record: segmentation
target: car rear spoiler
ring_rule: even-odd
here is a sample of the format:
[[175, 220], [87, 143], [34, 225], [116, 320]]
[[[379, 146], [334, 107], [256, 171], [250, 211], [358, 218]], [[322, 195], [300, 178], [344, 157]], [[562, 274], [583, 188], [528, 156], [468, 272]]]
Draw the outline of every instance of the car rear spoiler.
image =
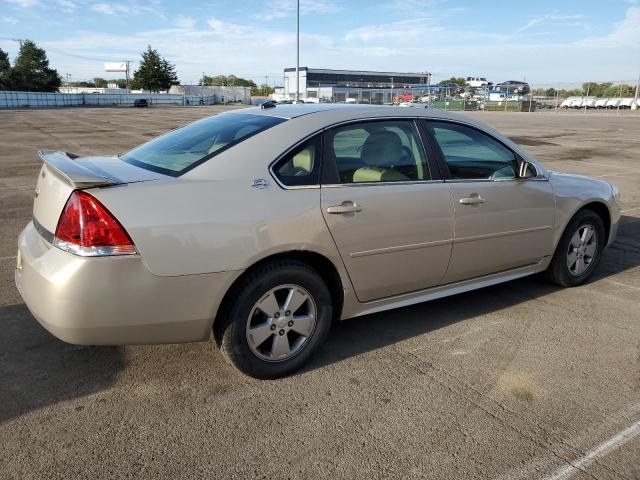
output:
[[75, 188], [85, 188], [93, 186], [100, 186], [113, 185], [119, 183], [117, 180], [97, 173], [81, 165], [74, 161], [77, 156], [61, 151], [43, 150], [39, 150], [38, 154], [50, 170], [64, 181]]

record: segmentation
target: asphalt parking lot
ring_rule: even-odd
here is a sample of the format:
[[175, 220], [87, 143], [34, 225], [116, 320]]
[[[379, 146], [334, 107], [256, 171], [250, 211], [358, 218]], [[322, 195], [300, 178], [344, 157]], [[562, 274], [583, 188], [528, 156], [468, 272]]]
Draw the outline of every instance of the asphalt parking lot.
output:
[[175, 126], [221, 111], [221, 106], [153, 109], [50, 109], [0, 112], [0, 479], [80, 478], [312, 478], [553, 479], [640, 479], [640, 114], [590, 113], [473, 113], [525, 146], [550, 168], [594, 176], [615, 183], [622, 191], [623, 216], [617, 242], [608, 249], [591, 283], [567, 291], [529, 278], [416, 306], [341, 322], [308, 368], [287, 379], [263, 382], [244, 377], [226, 363], [211, 342], [181, 345], [109, 347], [81, 347], [65, 344], [48, 334], [29, 314], [12, 283], [18, 233], [30, 219], [35, 178], [40, 167], [36, 148], [61, 149], [81, 155], [121, 152]]

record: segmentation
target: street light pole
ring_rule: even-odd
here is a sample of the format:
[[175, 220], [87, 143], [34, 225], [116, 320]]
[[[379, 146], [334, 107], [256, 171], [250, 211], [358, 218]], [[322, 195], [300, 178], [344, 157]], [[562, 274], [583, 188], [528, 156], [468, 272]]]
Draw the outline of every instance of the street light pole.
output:
[[299, 63], [300, 39], [300, 2], [301, 1], [297, 0], [297, 24], [296, 47], [297, 51], [296, 68], [296, 87], [295, 104], [299, 103], [299, 88], [300, 84]]

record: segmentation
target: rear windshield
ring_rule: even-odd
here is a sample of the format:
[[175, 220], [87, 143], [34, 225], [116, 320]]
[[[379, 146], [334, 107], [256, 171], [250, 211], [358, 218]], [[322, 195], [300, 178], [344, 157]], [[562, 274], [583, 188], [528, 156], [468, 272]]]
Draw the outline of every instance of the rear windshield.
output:
[[124, 154], [120, 158], [128, 163], [157, 172], [174, 176], [180, 175], [245, 139], [286, 120], [269, 116], [246, 114], [222, 114], [200, 120], [172, 131], [138, 147]]

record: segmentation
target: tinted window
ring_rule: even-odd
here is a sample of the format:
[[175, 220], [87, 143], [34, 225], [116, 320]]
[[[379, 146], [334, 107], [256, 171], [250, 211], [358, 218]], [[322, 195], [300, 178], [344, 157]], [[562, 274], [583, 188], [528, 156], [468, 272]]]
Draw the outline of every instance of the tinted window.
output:
[[289, 186], [318, 185], [320, 166], [320, 137], [318, 136], [298, 147], [286, 156], [274, 166], [273, 171], [276, 177], [285, 185]]
[[400, 121], [380, 121], [351, 124], [331, 130], [328, 135], [328, 153], [334, 158], [340, 183], [384, 182], [428, 180], [430, 176], [426, 160], [414, 121]]
[[439, 146], [447, 165], [452, 178], [457, 179], [488, 179], [515, 178], [518, 166], [516, 158], [513, 152], [503, 145], [486, 134], [470, 127], [446, 122], [429, 122], [430, 128]]
[[242, 114], [223, 114], [207, 118], [179, 128], [140, 146], [128, 152], [121, 157], [124, 161], [148, 169], [175, 176], [181, 174], [244, 139], [284, 121], [283, 119], [260, 115]]

